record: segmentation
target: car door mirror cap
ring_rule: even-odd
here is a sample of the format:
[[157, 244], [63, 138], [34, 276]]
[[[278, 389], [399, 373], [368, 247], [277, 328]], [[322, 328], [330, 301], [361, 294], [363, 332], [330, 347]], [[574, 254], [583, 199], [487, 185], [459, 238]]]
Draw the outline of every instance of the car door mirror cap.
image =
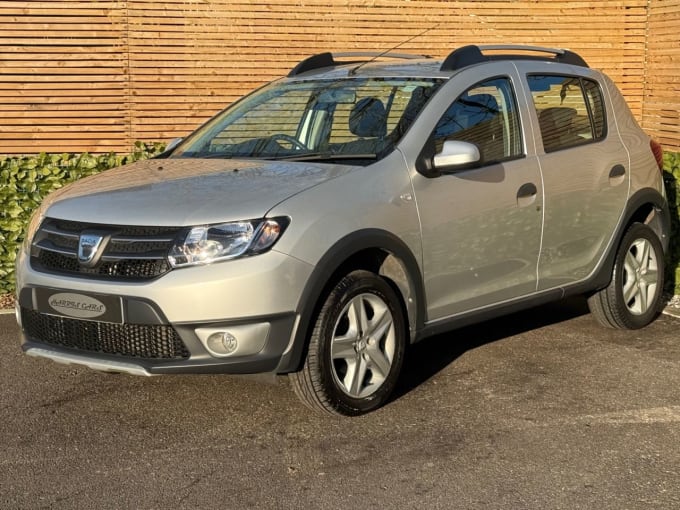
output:
[[450, 140], [444, 142], [441, 152], [435, 155], [433, 159], [433, 165], [434, 169], [444, 172], [449, 171], [455, 171], [469, 168], [478, 164], [481, 160], [481, 155], [478, 147], [474, 144], [467, 142], [456, 140]]

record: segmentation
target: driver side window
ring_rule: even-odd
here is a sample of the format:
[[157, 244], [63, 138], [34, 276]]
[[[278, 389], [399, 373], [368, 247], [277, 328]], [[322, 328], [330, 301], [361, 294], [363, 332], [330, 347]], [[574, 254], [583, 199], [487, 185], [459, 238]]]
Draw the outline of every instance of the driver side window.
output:
[[519, 119], [513, 90], [509, 78], [496, 78], [473, 86], [460, 96], [447, 110], [438, 123], [434, 131], [435, 153], [441, 152], [444, 142], [450, 140], [458, 140], [475, 144], [479, 148], [482, 163], [487, 164], [519, 157], [523, 155]]

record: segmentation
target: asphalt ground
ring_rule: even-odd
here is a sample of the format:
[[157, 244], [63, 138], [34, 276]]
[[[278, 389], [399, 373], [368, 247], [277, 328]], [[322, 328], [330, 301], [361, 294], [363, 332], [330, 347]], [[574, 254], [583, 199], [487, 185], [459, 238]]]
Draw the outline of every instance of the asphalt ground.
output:
[[571, 300], [434, 337], [413, 347], [395, 399], [381, 410], [360, 418], [338, 419], [315, 415], [296, 401], [284, 378], [274, 385], [226, 376], [177, 376], [150, 378], [104, 374], [22, 355], [13, 315], [0, 315], [0, 508], [114, 509], [225, 508], [386, 509], [680, 509], [680, 318], [664, 315], [644, 330], [630, 332], [603, 329], [587, 314], [583, 300]]

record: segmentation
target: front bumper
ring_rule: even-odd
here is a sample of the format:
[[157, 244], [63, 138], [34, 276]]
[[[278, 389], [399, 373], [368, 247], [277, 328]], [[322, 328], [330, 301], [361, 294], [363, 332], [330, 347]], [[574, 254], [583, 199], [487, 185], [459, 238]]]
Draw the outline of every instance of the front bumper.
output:
[[[311, 272], [311, 266], [281, 253], [271, 252], [264, 255], [207, 266], [178, 269], [155, 280], [140, 283], [107, 281], [68, 277], [33, 271], [25, 257], [20, 256], [17, 266], [18, 300], [17, 316], [22, 330], [22, 348], [27, 354], [51, 359], [58, 362], [84, 365], [94, 369], [143, 375], [182, 373], [222, 373], [247, 374], [291, 371], [286, 364], [298, 323], [297, 307], [304, 283]], [[104, 304], [120, 309], [112, 316], [92, 317], [85, 313], [72, 313], [63, 306], [52, 308], [46, 304], [51, 296], [58, 296], [63, 304], [83, 297], [88, 307]], [[227, 349], [213, 339], [223, 334], [237, 341]]]
[[[22, 318], [22, 348], [28, 355], [47, 358], [60, 363], [83, 365], [96, 370], [111, 372], [121, 372], [137, 375], [152, 375], [186, 373], [216, 373], [249, 374], [288, 371], [280, 367], [281, 358], [287, 351], [295, 328], [296, 316], [291, 314], [277, 317], [262, 317], [251, 322], [206, 323], [185, 324], [172, 326], [188, 351], [188, 356], [179, 356], [169, 359], [133, 356], [111, 352], [88, 350], [74, 344], [72, 337], [65, 337], [62, 341], [58, 339], [35, 338], [29, 333], [31, 326], [26, 324], [26, 308], [19, 312]], [[252, 339], [259, 344], [263, 344], [262, 350], [251, 354], [239, 355], [238, 349], [231, 357], [215, 356], [201, 341], [195, 331], [206, 328], [228, 331], [238, 328], [254, 326], [258, 329], [266, 331], [265, 335]], [[99, 330], [101, 323], [92, 322], [87, 326]], [[108, 338], [100, 342], [100, 349], [105, 349]], [[249, 353], [248, 344], [239, 347]], [[148, 328], [154, 325], [141, 325]]]

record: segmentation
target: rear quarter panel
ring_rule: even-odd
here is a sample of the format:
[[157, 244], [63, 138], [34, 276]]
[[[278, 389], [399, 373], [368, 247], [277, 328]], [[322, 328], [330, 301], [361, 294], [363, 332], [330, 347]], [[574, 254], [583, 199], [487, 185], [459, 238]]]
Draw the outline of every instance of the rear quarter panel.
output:
[[633, 195], [638, 191], [645, 188], [652, 188], [665, 196], [662, 176], [650, 148], [650, 138], [640, 127], [619, 90], [609, 77], [603, 75], [603, 82], [606, 86], [609, 93], [611, 104], [611, 109], [614, 114], [617, 129], [622, 142], [629, 154], [630, 190], [629, 195]]

